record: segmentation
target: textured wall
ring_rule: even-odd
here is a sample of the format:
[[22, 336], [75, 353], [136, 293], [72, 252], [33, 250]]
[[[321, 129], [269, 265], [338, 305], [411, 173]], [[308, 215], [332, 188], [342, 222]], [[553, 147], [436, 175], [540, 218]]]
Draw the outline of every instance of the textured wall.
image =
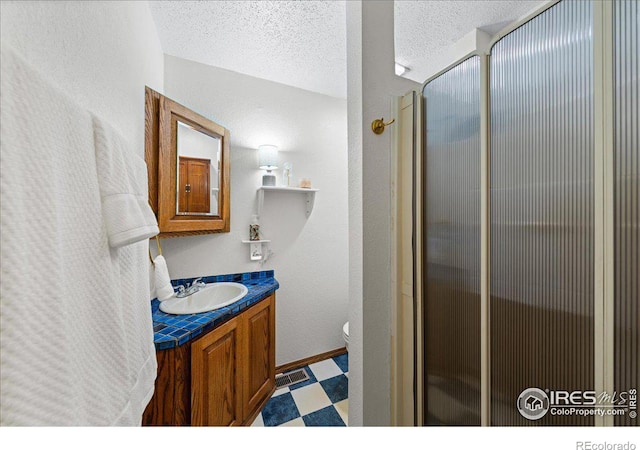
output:
[[364, 384], [364, 425], [390, 425], [390, 338], [391, 332], [390, 289], [390, 243], [391, 239], [390, 218], [391, 205], [390, 166], [393, 142], [393, 131], [389, 129], [382, 135], [376, 135], [370, 131], [370, 124], [376, 117], [393, 117], [393, 99], [413, 89], [419, 89], [419, 85], [409, 80], [394, 76], [394, 34], [393, 1], [363, 2], [362, 8], [363, 128], [363, 236], [364, 243], [363, 252], [363, 331], [364, 354], [363, 360]]
[[362, 229], [362, 160], [363, 156], [362, 139], [363, 125], [362, 112], [362, 2], [350, 1], [346, 5], [347, 27], [347, 82], [348, 124], [349, 220], [349, 362], [349, 426], [363, 426], [363, 332], [362, 328], [363, 316], [363, 277], [362, 268], [363, 264], [362, 253], [363, 246]]
[[108, 1], [80, 2], [68, 1], [12, 2], [2, 1], [0, 5], [1, 39], [12, 47], [81, 105], [101, 116], [115, 127], [135, 146], [140, 156], [144, 156], [144, 84], [159, 90], [163, 84], [163, 54], [147, 2], [112, 2]]
[[[361, 382], [361, 386], [350, 386], [350, 394], [361, 410], [356, 410], [356, 405], [349, 408], [356, 421], [349, 423], [380, 426], [390, 425], [391, 304], [390, 257], [391, 233], [390, 225], [391, 205], [391, 163], [393, 130], [388, 129], [381, 135], [372, 134], [370, 124], [376, 118], [393, 116], [393, 99], [419, 87], [416, 83], [394, 75], [394, 28], [393, 1], [366, 2], [356, 1], [347, 4], [348, 68], [349, 96], [356, 95], [361, 101], [349, 101], [349, 162], [357, 166], [350, 169], [349, 199], [355, 209], [350, 218], [350, 237], [359, 241], [351, 244], [350, 265], [350, 280], [353, 296], [350, 300], [350, 320], [363, 326], [354, 330], [355, 349], [350, 336], [350, 349], [358, 364], [350, 368], [350, 383]], [[351, 58], [360, 58], [360, 63], [352, 61]], [[359, 39], [361, 51], [356, 48]], [[359, 88], [360, 94], [354, 93]]]
[[[175, 238], [163, 240], [163, 249], [172, 278], [273, 269], [281, 286], [277, 293], [277, 337], [276, 364], [282, 364], [344, 346], [341, 327], [347, 320], [348, 289], [347, 140], [346, 101], [326, 96], [167, 55], [165, 59], [165, 95], [230, 129], [231, 133], [231, 233]], [[305, 195], [270, 192], [265, 194], [261, 225], [264, 238], [272, 240], [271, 245], [274, 254], [263, 266], [249, 260], [249, 246], [240, 242], [248, 237], [248, 226], [256, 208], [256, 190], [261, 184], [262, 171], [258, 169], [257, 146], [266, 143], [279, 145], [281, 163], [289, 160], [293, 165], [293, 181], [297, 183], [299, 177], [309, 177], [314, 187], [319, 189], [311, 217], [305, 218]], [[279, 168], [276, 172], [279, 185], [282, 172]]]

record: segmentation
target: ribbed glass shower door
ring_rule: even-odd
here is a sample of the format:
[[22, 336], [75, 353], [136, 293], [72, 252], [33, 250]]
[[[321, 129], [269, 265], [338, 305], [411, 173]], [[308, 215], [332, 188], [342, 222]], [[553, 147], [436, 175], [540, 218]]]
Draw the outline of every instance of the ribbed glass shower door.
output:
[[[425, 424], [437, 425], [549, 426], [640, 425], [640, 237], [640, 2], [636, 0], [565, 0], [555, 3], [497, 40], [487, 56], [473, 56], [424, 84], [424, 150], [418, 179], [422, 184], [422, 258]], [[593, 409], [588, 397], [595, 394], [597, 407]]]
[[425, 422], [429, 425], [480, 425], [480, 150], [480, 61], [478, 56], [473, 56], [424, 86], [426, 141], [423, 172], [425, 177], [424, 192], [425, 205], [424, 212], [424, 290], [425, 294], [424, 323], [425, 342], [424, 351]]
[[594, 390], [594, 187], [592, 2], [588, 1], [564, 1], [553, 6], [498, 41], [490, 53], [490, 203], [491, 207], [490, 252], [490, 327], [491, 425], [593, 425], [593, 417], [547, 415], [538, 420], [530, 420], [522, 416], [516, 407], [517, 398], [526, 389], [579, 391]]
[[[614, 389], [618, 392], [635, 392], [637, 400], [640, 387], [640, 369], [639, 364], [640, 342], [640, 130], [639, 102], [640, 103], [640, 3], [636, 0], [617, 0], [614, 4], [614, 56], [614, 97], [614, 197], [614, 233], [615, 237], [614, 266], [615, 279], [614, 284]], [[623, 416], [615, 417], [615, 425], [639, 426], [640, 420], [637, 416], [640, 405], [636, 404], [636, 408]]]

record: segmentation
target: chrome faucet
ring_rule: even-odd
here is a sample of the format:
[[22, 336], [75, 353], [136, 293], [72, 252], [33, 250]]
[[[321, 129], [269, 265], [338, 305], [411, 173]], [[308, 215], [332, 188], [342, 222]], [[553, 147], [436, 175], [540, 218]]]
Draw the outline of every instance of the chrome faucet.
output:
[[178, 292], [176, 295], [177, 298], [183, 298], [191, 295], [197, 292], [201, 289], [207, 285], [203, 282], [202, 282], [200, 277], [194, 280], [189, 286], [188, 282], [186, 287], [182, 285], [178, 287]]

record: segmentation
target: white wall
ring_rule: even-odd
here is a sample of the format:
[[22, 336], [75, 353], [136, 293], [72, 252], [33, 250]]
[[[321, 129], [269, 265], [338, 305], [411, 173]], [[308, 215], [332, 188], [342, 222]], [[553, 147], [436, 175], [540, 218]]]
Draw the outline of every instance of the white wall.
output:
[[92, 111], [106, 120], [131, 142], [140, 156], [144, 157], [144, 86], [148, 85], [159, 91], [163, 85], [163, 52], [147, 2], [132, 1], [128, 2], [97, 1], [87, 2], [68, 1], [63, 2], [53, 1], [18, 2], [1, 1], [0, 6], [0, 30], [2, 42], [8, 44], [82, 106]]
[[362, 166], [363, 150], [362, 145], [363, 125], [362, 112], [362, 3], [358, 1], [347, 1], [346, 6], [347, 34], [347, 76], [348, 122], [349, 226], [349, 386], [349, 410], [348, 414], [350, 426], [363, 426], [363, 420], [363, 276], [362, 269], [363, 265], [362, 252], [363, 247], [362, 226]]
[[[228, 128], [231, 134], [231, 232], [227, 233], [166, 239], [163, 243], [163, 251], [172, 278], [245, 272], [273, 269], [281, 287], [277, 292], [276, 364], [283, 364], [344, 346], [341, 326], [347, 321], [348, 289], [347, 138], [346, 101], [170, 56], [165, 54], [165, 95]], [[250, 220], [256, 209], [256, 190], [261, 184], [262, 171], [258, 169], [257, 146], [265, 143], [278, 145], [280, 163], [287, 161], [293, 164], [293, 182], [307, 176], [320, 191], [316, 194], [314, 210], [308, 219], [305, 215], [305, 196], [287, 193], [266, 192], [260, 223], [264, 238], [272, 240], [271, 245], [274, 254], [263, 266], [249, 260], [249, 246], [240, 242], [248, 237]], [[282, 168], [276, 171], [278, 185], [281, 180]]]
[[347, 28], [349, 113], [349, 166], [350, 229], [351, 238], [359, 240], [350, 244], [350, 322], [361, 323], [361, 329], [350, 330], [350, 425], [390, 426], [391, 328], [391, 269], [390, 265], [391, 227], [391, 179], [392, 131], [388, 129], [381, 135], [372, 134], [370, 123], [381, 116], [389, 120], [393, 115], [393, 99], [420, 85], [394, 75], [394, 24], [393, 1], [386, 0], [377, 2], [355, 1], [347, 2]]

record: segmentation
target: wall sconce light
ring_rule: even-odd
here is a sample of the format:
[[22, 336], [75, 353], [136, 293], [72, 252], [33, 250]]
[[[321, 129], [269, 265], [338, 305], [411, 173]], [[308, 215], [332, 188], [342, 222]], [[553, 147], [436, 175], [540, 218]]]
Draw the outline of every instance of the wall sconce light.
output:
[[278, 150], [277, 146], [273, 145], [261, 145], [259, 148], [259, 168], [267, 171], [267, 173], [263, 175], [262, 182], [262, 186], [276, 186], [276, 179], [275, 175], [271, 173], [271, 171], [278, 168], [277, 164]]

